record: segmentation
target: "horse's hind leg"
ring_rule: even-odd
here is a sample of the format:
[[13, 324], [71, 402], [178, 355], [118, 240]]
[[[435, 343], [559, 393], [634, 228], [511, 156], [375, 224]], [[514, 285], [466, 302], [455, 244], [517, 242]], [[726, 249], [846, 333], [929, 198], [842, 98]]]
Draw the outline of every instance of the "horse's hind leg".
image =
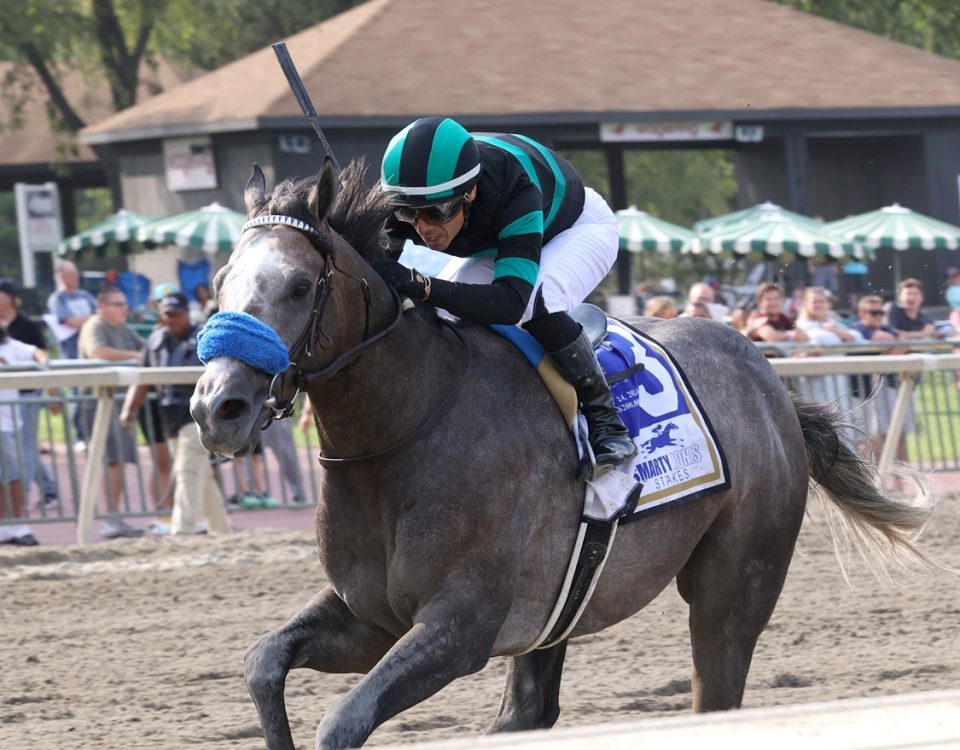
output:
[[246, 683], [258, 710], [268, 750], [293, 750], [294, 746], [284, 703], [284, 688], [286, 676], [290, 669], [304, 667], [330, 673], [367, 672], [394, 643], [395, 639], [384, 632], [359, 622], [329, 587], [317, 595], [284, 626], [262, 637], [247, 651], [244, 661]]
[[566, 639], [548, 649], [538, 650], [512, 658], [507, 673], [506, 682], [497, 716], [488, 732], [518, 731], [553, 727], [559, 716], [559, 692], [563, 665], [567, 644]]
[[694, 711], [700, 712], [738, 708], [741, 704], [748, 672], [756, 643], [774, 609], [783, 586], [802, 518], [803, 497], [780, 509], [780, 517], [753, 518], [746, 522], [745, 511], [737, 523], [749, 523], [752, 527], [715, 535], [708, 533], [677, 577], [678, 590], [690, 607], [689, 623], [693, 654], [693, 672], [692, 685]]

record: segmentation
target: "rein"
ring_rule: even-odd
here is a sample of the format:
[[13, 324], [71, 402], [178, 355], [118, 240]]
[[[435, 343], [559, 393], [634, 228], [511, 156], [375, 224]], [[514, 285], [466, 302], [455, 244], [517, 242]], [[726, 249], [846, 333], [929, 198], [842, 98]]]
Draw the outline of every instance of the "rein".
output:
[[[395, 307], [395, 316], [386, 328], [371, 337], [369, 333], [371, 299], [369, 285], [364, 278], [355, 276], [343, 270], [325, 253], [321, 253], [324, 263], [315, 287], [314, 302], [308, 321], [290, 349], [288, 369], [273, 376], [264, 406], [269, 412], [261, 428], [266, 429], [274, 421], [290, 417], [294, 410], [294, 401], [300, 392], [308, 389], [312, 384], [326, 382], [354, 365], [362, 352], [382, 340], [398, 327], [403, 318], [405, 307], [396, 290], [388, 285]], [[313, 346], [323, 338], [328, 345], [333, 342], [321, 326], [322, 318], [332, 290], [332, 282], [335, 271], [358, 282], [364, 298], [364, 333], [362, 341], [319, 370], [305, 370], [297, 363], [305, 355], [308, 359], [313, 357]], [[339, 467], [373, 462], [387, 458], [407, 448], [423, 437], [449, 410], [459, 395], [471, 364], [470, 349], [461, 333], [446, 320], [440, 320], [456, 335], [466, 354], [466, 364], [458, 380], [436, 409], [415, 429], [388, 447], [375, 452], [354, 457], [335, 458], [317, 455], [319, 463], [326, 467]], [[252, 228], [280, 225], [289, 226], [313, 238], [324, 240], [325, 236], [315, 227], [294, 217], [270, 213], [245, 222], [240, 233]], [[287, 399], [282, 395], [293, 387], [293, 395]]]

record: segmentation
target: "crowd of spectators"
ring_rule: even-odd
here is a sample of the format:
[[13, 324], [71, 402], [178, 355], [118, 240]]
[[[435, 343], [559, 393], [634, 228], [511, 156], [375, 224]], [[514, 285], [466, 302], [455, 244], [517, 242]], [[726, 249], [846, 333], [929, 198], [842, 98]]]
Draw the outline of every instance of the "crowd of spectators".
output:
[[[234, 472], [238, 491], [226, 503], [209, 453], [203, 448], [188, 409], [192, 386], [134, 386], [129, 389], [118, 417], [108, 431], [104, 457], [102, 538], [143, 536], [145, 530], [124, 520], [131, 510], [124, 466], [139, 462], [138, 443], [149, 446], [150, 456], [147, 486], [156, 520], [148, 528], [155, 534], [225, 533], [231, 529], [225, 510], [230, 507], [275, 507], [278, 503], [268, 494], [261, 447]], [[47, 311], [43, 318], [60, 359], [137, 364], [146, 367], [198, 365], [196, 332], [216, 308], [208, 284], [198, 284], [189, 297], [171, 282], [155, 286], [149, 304], [157, 316], [156, 327], [145, 340], [130, 324], [130, 311], [124, 290], [106, 283], [95, 295], [83, 288], [77, 264], [64, 260], [55, 270], [57, 287], [47, 300]], [[44, 404], [40, 390], [0, 390], [0, 544], [32, 545], [38, 543], [29, 525], [13, 523], [12, 519], [24, 519], [33, 484], [39, 488], [36, 508], [43, 513], [65, 511], [53, 473], [37, 447], [39, 416]], [[0, 365], [48, 361], [48, 341], [43, 328], [19, 311], [20, 291], [12, 281], [0, 279]], [[264, 432], [263, 441], [277, 457], [291, 503], [304, 504], [307, 500], [289, 421]], [[86, 450], [95, 419], [96, 401], [91, 387], [72, 388], [68, 402], [75, 413], [70, 414], [76, 456]], [[60, 399], [45, 401], [50, 412], [58, 411]]]
[[[100, 530], [105, 538], [143, 535], [143, 530], [125, 522], [124, 464], [137, 460], [135, 422], [139, 424], [143, 442], [151, 447], [150, 494], [157, 520], [149, 527], [155, 534], [225, 532], [230, 528], [224, 508], [277, 506], [267, 490], [262, 447], [267, 446], [276, 456], [293, 504], [307, 501], [289, 422], [265, 432], [262, 445], [234, 471], [236, 491], [226, 500], [188, 410], [191, 386], [136, 386], [129, 389], [119, 416], [119, 428], [110, 431], [105, 450], [104, 498], [107, 511]], [[727, 304], [714, 278], [693, 284], [684, 300], [673, 294], [654, 294], [644, 300], [644, 315], [669, 319], [679, 315], [713, 319], [731, 326], [762, 347], [767, 356], [781, 356], [793, 346], [808, 344], [822, 348], [862, 343], [888, 346], [895, 343], [931, 338], [940, 332], [923, 308], [923, 285], [914, 278], [900, 282], [895, 299], [887, 302], [875, 295], [856, 294], [854, 320], [843, 321], [833, 306], [837, 276], [848, 271], [833, 263], [821, 263], [814, 269], [825, 286], [796, 287], [788, 299], [774, 282], [759, 283], [752, 301]], [[198, 284], [189, 297], [171, 283], [158, 285], [150, 297], [158, 316], [156, 328], [145, 341], [128, 323], [129, 308], [123, 290], [105, 285], [95, 297], [80, 286], [80, 273], [74, 262], [62, 261], [56, 269], [57, 290], [49, 297], [45, 319], [62, 358], [137, 363], [147, 368], [196, 363], [196, 337], [198, 329], [216, 309], [208, 284]], [[36, 449], [42, 392], [33, 389], [0, 393], [0, 404], [20, 400], [19, 408], [0, 406], [0, 519], [22, 518], [34, 484], [38, 489], [38, 508], [63, 510], [51, 469]], [[895, 376], [820, 376], [798, 378], [797, 389], [807, 399], [830, 401], [857, 412], [862, 451], [875, 460], [888, 430], [897, 391]], [[0, 364], [48, 360], [44, 330], [20, 312], [17, 285], [0, 279]], [[89, 387], [74, 390], [72, 422], [80, 451], [93, 428], [96, 402]], [[947, 271], [946, 296], [953, 331], [960, 331], [960, 268]], [[0, 523], [0, 544], [36, 544], [30, 526]], [[911, 412], [903, 432], [914, 430]], [[884, 349], [894, 354], [909, 350], [905, 347]], [[902, 438], [897, 457], [904, 457]], [[52, 411], [58, 402], [47, 402]]]

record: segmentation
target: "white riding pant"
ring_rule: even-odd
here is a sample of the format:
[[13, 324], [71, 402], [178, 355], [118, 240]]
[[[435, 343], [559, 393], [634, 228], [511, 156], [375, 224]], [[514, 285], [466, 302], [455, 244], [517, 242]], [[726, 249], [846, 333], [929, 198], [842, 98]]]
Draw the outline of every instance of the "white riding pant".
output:
[[[601, 282], [615, 263], [619, 246], [619, 232], [617, 219], [603, 198], [591, 188], [585, 188], [585, 207], [575, 223], [545, 244], [541, 251], [539, 271], [531, 298], [519, 323], [524, 323], [532, 317], [537, 288], [542, 289], [542, 296], [548, 312], [570, 312], [588, 296]], [[475, 258], [454, 258], [437, 274], [437, 278], [464, 283], [489, 284], [493, 278], [495, 257], [486, 256]]]

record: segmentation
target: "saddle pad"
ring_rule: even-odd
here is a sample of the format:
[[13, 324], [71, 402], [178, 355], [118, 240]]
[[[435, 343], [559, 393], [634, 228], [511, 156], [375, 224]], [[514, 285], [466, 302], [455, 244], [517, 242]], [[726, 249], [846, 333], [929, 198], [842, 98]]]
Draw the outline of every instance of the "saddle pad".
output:
[[[619, 413], [638, 448], [638, 453], [630, 462], [616, 468], [644, 486], [635, 510], [621, 519], [621, 523], [634, 520], [670, 504], [692, 500], [730, 487], [726, 461], [712, 428], [683, 372], [664, 348], [655, 340], [620, 321], [608, 317], [608, 334], [596, 351], [607, 378]], [[515, 326], [491, 325], [493, 329], [515, 344], [540, 374], [562, 411], [566, 425], [573, 427], [576, 407], [576, 397], [571, 386], [561, 377], [539, 343], [525, 331]], [[598, 518], [609, 518], [610, 501], [602, 509], [599, 502], [593, 512], [588, 499], [585, 515]]]
[[622, 519], [621, 523], [629, 522], [670, 504], [692, 500], [730, 487], [726, 460], [712, 427], [685, 375], [667, 351], [651, 337], [615, 319], [608, 318], [608, 335], [597, 350], [598, 358], [607, 376], [619, 414], [638, 448], [638, 455], [617, 469], [645, 484], [635, 511]]

